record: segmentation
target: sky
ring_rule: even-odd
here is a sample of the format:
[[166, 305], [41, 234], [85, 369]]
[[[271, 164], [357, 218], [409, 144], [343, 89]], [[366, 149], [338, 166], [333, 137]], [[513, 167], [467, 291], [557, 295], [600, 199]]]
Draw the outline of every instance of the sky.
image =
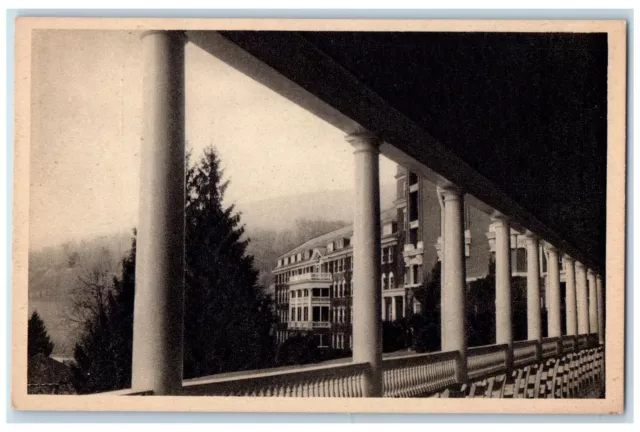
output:
[[[34, 33], [32, 57], [32, 106], [30, 180], [30, 242], [33, 249], [63, 242], [128, 230], [137, 224], [142, 120], [142, 46], [139, 33], [122, 31], [66, 30], [48, 30]], [[354, 159], [351, 146], [344, 139], [344, 133], [188, 42], [185, 48], [186, 102], [186, 132], [187, 146], [197, 158], [206, 146], [213, 145], [219, 153], [226, 178], [230, 180], [225, 204], [241, 204], [281, 196], [328, 190], [352, 189], [354, 185]], [[396, 165], [381, 155], [380, 162], [380, 182], [392, 183]]]

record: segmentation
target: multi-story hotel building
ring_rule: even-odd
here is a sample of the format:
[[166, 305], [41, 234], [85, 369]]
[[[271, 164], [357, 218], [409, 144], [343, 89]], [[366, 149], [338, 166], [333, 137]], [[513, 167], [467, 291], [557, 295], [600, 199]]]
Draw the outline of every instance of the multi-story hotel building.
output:
[[[353, 226], [349, 225], [309, 240], [279, 257], [273, 276], [276, 313], [278, 319], [277, 340], [280, 344], [293, 334], [300, 333], [313, 334], [319, 346], [350, 350], [352, 346], [352, 287], [353, 265], [352, 248]], [[421, 307], [435, 307], [435, 305], [421, 305], [414, 295], [417, 288], [421, 287], [428, 273], [440, 259], [442, 240], [441, 235], [442, 203], [435, 185], [398, 165], [396, 176], [397, 194], [394, 206], [381, 212], [381, 285], [382, 297], [381, 312], [383, 321], [392, 321], [420, 311]], [[465, 236], [466, 280], [470, 283], [487, 275], [490, 263], [495, 254], [495, 231], [489, 215], [465, 203]], [[524, 234], [511, 229], [511, 268], [514, 279], [527, 278], [526, 238]], [[539, 246], [541, 277], [546, 276], [547, 256], [544, 247]], [[564, 283], [564, 268], [561, 261], [561, 283]], [[546, 306], [546, 296], [542, 294], [542, 308]]]

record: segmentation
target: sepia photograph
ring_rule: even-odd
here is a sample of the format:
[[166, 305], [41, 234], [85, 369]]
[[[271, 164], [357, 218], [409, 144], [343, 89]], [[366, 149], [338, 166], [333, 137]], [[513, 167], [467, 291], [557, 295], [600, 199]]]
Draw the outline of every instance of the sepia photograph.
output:
[[12, 328], [12, 403], [20, 410], [161, 410], [168, 411], [621, 413], [624, 402], [626, 27], [625, 21], [544, 21], [115, 19], [17, 18], [16, 33]]

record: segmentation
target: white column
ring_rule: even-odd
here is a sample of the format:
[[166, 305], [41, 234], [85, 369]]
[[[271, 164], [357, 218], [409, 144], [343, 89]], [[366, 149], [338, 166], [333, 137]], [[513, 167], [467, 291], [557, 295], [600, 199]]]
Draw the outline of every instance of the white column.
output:
[[510, 227], [508, 222], [504, 216], [494, 216], [492, 221], [495, 229], [496, 270], [496, 344], [508, 344], [511, 349], [513, 342], [512, 325], [511, 284], [510, 245]]
[[527, 264], [527, 307], [528, 339], [541, 341], [541, 321], [540, 298], [540, 284], [539, 261], [539, 242], [537, 237], [532, 233], [528, 231], [525, 236], [526, 240]]
[[583, 264], [579, 262], [575, 262], [576, 280], [576, 292], [578, 331], [578, 335], [586, 334], [589, 332], [587, 287], [587, 277], [586, 270]]
[[589, 333], [597, 333], [598, 331], [597, 299], [596, 294], [596, 279], [595, 274], [590, 268], [587, 272], [588, 284], [588, 289], [589, 319]]
[[137, 237], [132, 373], [132, 387], [136, 390], [153, 390], [155, 394], [170, 394], [181, 388], [183, 367], [184, 230], [185, 180], [184, 59], [184, 47], [186, 40], [182, 32], [168, 31], [152, 31], [142, 35], [143, 55], [143, 138], [141, 148], [140, 204]]
[[561, 325], [560, 282], [559, 267], [558, 250], [553, 246], [547, 243], [548, 259], [547, 267], [548, 269], [548, 295], [549, 299], [548, 320], [548, 337], [557, 337], [561, 336]]
[[438, 191], [444, 202], [444, 223], [443, 264], [444, 284], [441, 291], [441, 339], [442, 351], [458, 351], [460, 355], [457, 380], [466, 382], [466, 357], [467, 341], [466, 336], [465, 293], [466, 271], [465, 266], [464, 229], [463, 195], [461, 190], [452, 188], [444, 189], [439, 188]]
[[597, 312], [598, 314], [598, 327], [599, 343], [604, 344], [605, 329], [604, 322], [604, 300], [603, 281], [601, 275], [597, 275], [596, 278]]
[[365, 376], [363, 384], [363, 396], [368, 397], [378, 397], [382, 395], [382, 326], [381, 321], [380, 246], [381, 237], [380, 226], [379, 171], [379, 140], [367, 132], [349, 135], [346, 139], [354, 146], [355, 162], [355, 192], [353, 261], [354, 259], [354, 280], [353, 305], [354, 309], [353, 336], [353, 362], [368, 362], [371, 368]]
[[397, 319], [397, 313], [396, 308], [397, 310], [396, 297], [394, 296], [392, 297], [391, 298], [391, 314], [390, 321], [393, 321]]
[[566, 321], [567, 335], [572, 336], [578, 336], [577, 306], [576, 297], [576, 288], [575, 265], [574, 259], [567, 255], [564, 256], [565, 266], [566, 292], [565, 300], [566, 308]]

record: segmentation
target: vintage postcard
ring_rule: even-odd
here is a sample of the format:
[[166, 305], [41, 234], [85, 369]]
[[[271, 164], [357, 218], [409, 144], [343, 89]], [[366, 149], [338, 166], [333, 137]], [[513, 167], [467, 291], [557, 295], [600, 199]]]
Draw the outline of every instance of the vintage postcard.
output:
[[21, 410], [453, 413], [622, 413], [624, 403], [626, 108], [626, 23], [622, 21], [522, 21], [18, 18], [16, 22], [12, 325], [12, 407]]

